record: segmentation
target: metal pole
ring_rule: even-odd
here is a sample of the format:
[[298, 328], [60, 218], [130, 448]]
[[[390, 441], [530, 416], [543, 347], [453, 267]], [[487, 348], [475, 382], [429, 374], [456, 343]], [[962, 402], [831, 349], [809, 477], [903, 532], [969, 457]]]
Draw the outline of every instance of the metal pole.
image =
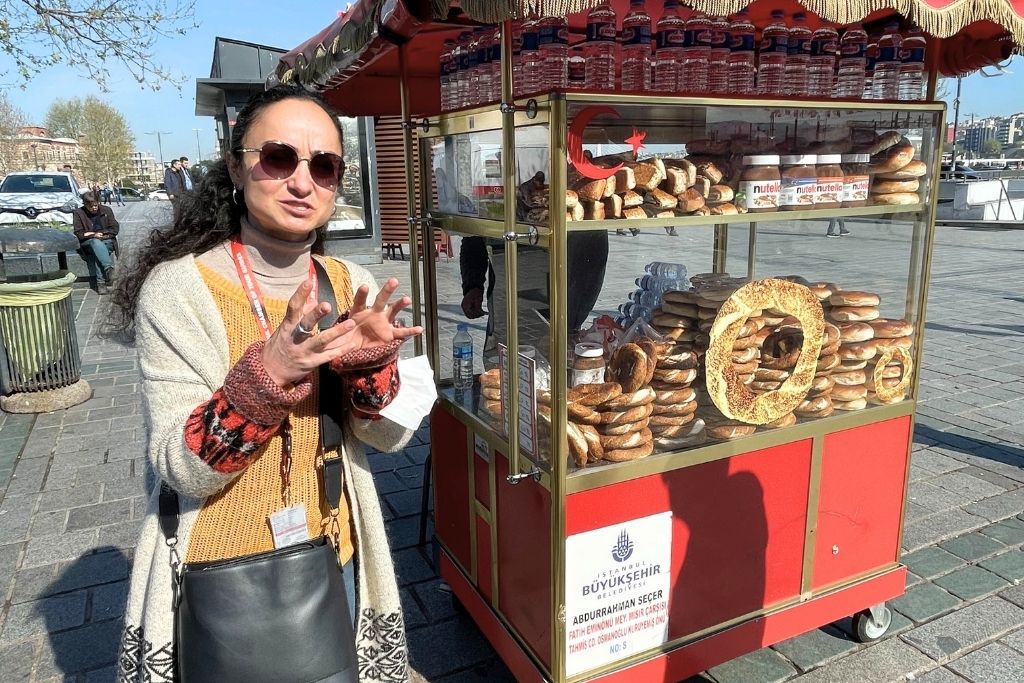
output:
[[197, 162], [202, 161], [202, 157], [200, 141], [200, 133], [202, 129], [197, 128], [193, 128], [193, 130], [196, 134], [197, 148]]
[[[411, 295], [413, 300], [413, 326], [419, 326], [422, 322], [422, 301], [419, 262], [420, 258], [418, 220], [415, 196], [416, 190], [414, 179], [412, 124], [411, 117], [407, 63], [406, 44], [401, 44], [398, 51], [400, 79], [401, 123], [403, 131], [403, 141], [407, 199], [407, 219], [410, 254]], [[423, 342], [421, 334], [414, 339], [415, 355], [423, 354]], [[431, 245], [424, 244], [424, 251], [433, 249], [432, 228], [430, 232]], [[434, 258], [431, 252], [428, 257]]]
[[153, 132], [147, 132], [146, 135], [156, 135], [158, 142], [158, 148], [160, 160], [161, 170], [163, 169], [164, 164], [164, 160], [162, 150], [162, 134], [172, 134], [168, 131], [155, 131]]
[[951, 158], [951, 169], [955, 171], [956, 152], [959, 118], [960, 100], [961, 94], [962, 76], [957, 76], [957, 82], [956, 95], [954, 101], [954, 113], [953, 136]]

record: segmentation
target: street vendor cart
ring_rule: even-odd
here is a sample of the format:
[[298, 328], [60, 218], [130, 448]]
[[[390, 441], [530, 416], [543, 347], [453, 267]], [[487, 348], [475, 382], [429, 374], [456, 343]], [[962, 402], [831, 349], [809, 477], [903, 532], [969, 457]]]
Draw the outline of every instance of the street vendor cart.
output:
[[[412, 259], [412, 280], [441, 397], [431, 419], [432, 482], [440, 574], [518, 680], [677, 681], [743, 654], [852, 615], [852, 632], [864, 642], [882, 637], [892, 620], [885, 602], [903, 593], [907, 572], [899, 560], [925, 321], [941, 150], [946, 138], [945, 105], [935, 100], [937, 79], [1005, 60], [1024, 39], [1018, 2], [968, 0], [947, 8], [932, 0], [893, 4], [911, 15], [903, 18], [881, 3], [806, 2], [809, 25], [918, 25], [927, 36], [925, 97], [918, 101], [556, 89], [516, 96], [512, 22], [548, 4], [568, 14], [570, 48], [585, 31], [588, 0], [548, 3], [463, 1], [459, 10], [446, 3], [360, 2], [317, 40], [284, 58], [278, 78], [319, 88], [346, 115], [401, 114], [405, 123], [410, 245], [422, 244], [438, 228], [482, 248], [492, 285], [488, 337], [476, 331], [474, 382], [454, 382], [450, 352], [461, 308], [442, 294], [444, 274], [433, 258]], [[501, 102], [452, 109], [439, 74], [446, 42], [479, 24], [501, 24]], [[774, 9], [803, 10], [785, 0], [749, 5], [749, 17], [760, 32]], [[748, 2], [691, 0], [686, 4], [715, 16], [739, 12]], [[630, 3], [612, 2], [621, 19]]]

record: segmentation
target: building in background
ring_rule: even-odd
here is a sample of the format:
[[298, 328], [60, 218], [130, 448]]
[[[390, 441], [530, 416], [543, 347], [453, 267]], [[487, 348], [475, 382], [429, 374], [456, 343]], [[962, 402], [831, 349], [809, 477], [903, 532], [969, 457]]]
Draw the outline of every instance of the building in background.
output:
[[[27, 126], [19, 129], [17, 134], [4, 140], [3, 167], [4, 172], [33, 170], [60, 171], [65, 164], [70, 164], [73, 170], [77, 170], [81, 155], [81, 147], [79, 141], [73, 139], [51, 137], [47, 129], [39, 126]], [[80, 182], [84, 179], [76, 172], [76, 179]]]
[[149, 190], [157, 187], [162, 182], [163, 170], [151, 151], [135, 151], [130, 155], [131, 173], [124, 178], [129, 181], [139, 189]]

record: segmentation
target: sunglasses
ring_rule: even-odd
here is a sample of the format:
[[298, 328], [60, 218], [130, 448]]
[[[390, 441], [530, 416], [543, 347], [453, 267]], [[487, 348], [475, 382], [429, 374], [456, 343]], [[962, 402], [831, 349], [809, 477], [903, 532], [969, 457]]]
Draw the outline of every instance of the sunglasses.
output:
[[341, 156], [330, 152], [320, 151], [315, 152], [308, 158], [300, 157], [296, 149], [287, 143], [279, 141], [267, 141], [259, 148], [242, 148], [237, 151], [244, 153], [251, 152], [260, 154], [260, 164], [264, 171], [275, 180], [285, 179], [293, 174], [301, 161], [306, 161], [311, 176], [315, 183], [326, 188], [335, 188], [339, 183], [344, 171], [344, 162]]

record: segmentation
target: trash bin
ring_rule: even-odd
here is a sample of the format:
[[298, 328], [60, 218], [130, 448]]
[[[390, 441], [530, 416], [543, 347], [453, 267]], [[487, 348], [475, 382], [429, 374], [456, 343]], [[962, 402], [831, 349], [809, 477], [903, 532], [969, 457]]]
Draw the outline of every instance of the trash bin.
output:
[[[5, 259], [6, 281], [0, 283], [0, 410], [19, 413], [47, 412], [69, 407], [87, 400], [92, 393], [88, 383], [81, 379], [81, 366], [71, 294], [76, 275], [65, 269], [46, 271], [44, 264], [48, 255], [56, 255], [59, 265], [65, 265], [65, 252], [77, 246], [77, 238], [59, 230], [0, 228], [0, 252]], [[10, 262], [27, 258], [39, 263], [39, 272], [11, 273]]]

